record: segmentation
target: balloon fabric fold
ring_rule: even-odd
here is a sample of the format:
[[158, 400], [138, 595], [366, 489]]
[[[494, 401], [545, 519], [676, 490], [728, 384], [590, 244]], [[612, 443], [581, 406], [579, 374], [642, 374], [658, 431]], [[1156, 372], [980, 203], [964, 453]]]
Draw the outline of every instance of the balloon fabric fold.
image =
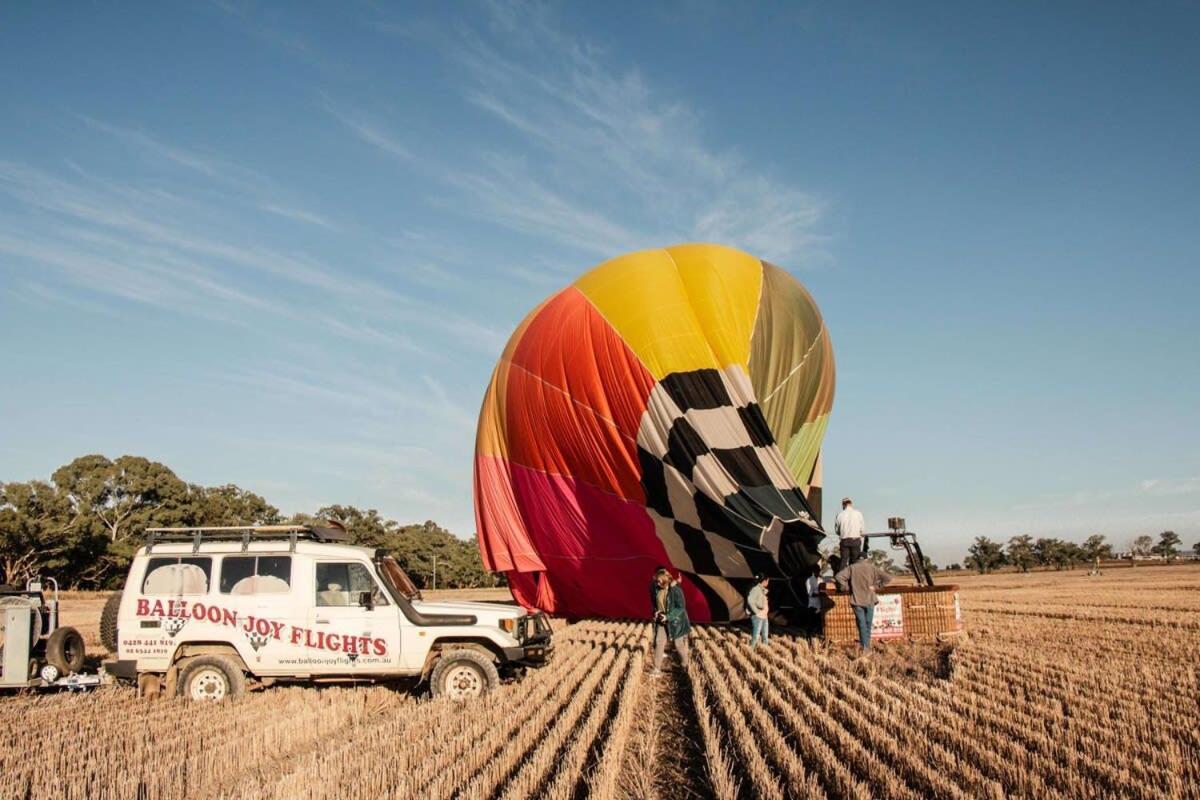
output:
[[737, 250], [711, 244], [690, 244], [628, 254], [597, 266], [538, 306], [515, 330], [497, 365], [481, 409], [476, 446], [474, 486], [478, 540], [485, 567], [506, 574], [513, 595], [522, 605], [560, 615], [648, 618], [647, 586], [657, 566], [668, 566], [681, 575], [690, 615], [699, 622], [743, 617], [743, 599], [756, 573], [776, 579], [802, 579], [815, 562], [820, 539], [821, 444], [834, 397], [834, 359], [828, 332], [811, 295], [784, 270]]

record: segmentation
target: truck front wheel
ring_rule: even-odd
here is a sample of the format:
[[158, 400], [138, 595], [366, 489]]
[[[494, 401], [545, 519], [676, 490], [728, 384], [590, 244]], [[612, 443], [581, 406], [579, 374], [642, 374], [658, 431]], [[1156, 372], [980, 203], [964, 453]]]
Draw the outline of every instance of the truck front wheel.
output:
[[434, 697], [446, 696], [456, 701], [463, 701], [479, 697], [499, 686], [499, 674], [492, 660], [480, 652], [473, 650], [452, 650], [444, 653], [433, 668], [430, 678], [431, 690]]
[[189, 659], [187, 664], [181, 671], [177, 686], [177, 695], [196, 701], [215, 702], [239, 696], [245, 692], [245, 677], [239, 666], [230, 658], [220, 655], [204, 655]]

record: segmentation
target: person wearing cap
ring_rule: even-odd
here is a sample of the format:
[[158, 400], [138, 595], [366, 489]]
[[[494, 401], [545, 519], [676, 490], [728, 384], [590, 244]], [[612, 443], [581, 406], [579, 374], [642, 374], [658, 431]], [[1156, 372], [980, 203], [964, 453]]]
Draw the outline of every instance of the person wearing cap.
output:
[[835, 519], [834, 530], [839, 539], [839, 553], [842, 567], [848, 566], [857, 561], [862, 552], [862, 538], [865, 531], [865, 523], [862, 513], [853, 507], [852, 499], [846, 496], [842, 500], [842, 510]]
[[760, 574], [754, 577], [754, 584], [748, 594], [746, 602], [747, 608], [750, 614], [751, 630], [750, 646], [754, 649], [760, 640], [763, 645], [768, 645], [769, 632], [768, 579]]

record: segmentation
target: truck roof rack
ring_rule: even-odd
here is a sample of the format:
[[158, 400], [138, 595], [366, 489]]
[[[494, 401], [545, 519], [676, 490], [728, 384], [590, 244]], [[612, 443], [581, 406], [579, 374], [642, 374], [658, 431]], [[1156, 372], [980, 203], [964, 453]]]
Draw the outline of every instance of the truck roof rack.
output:
[[350, 535], [340, 526], [265, 525], [257, 526], [172, 527], [146, 529], [146, 543], [147, 553], [151, 553], [155, 544], [166, 543], [191, 542], [195, 554], [203, 542], [240, 542], [242, 552], [247, 552], [250, 541], [289, 541], [289, 552], [294, 552], [298, 540], [310, 540], [325, 543], [350, 543]]

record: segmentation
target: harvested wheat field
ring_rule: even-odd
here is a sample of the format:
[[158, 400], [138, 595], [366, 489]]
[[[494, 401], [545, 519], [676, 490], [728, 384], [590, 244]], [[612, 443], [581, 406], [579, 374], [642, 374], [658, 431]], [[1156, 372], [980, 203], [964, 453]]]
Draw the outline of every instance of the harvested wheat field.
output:
[[[463, 707], [390, 688], [275, 688], [217, 706], [138, 698], [130, 688], [107, 688], [90, 695], [11, 695], [0, 698], [0, 797], [59, 798], [579, 798], [670, 798], [1200, 797], [1200, 739], [1197, 665], [1200, 661], [1200, 568], [1146, 568], [1089, 577], [1082, 571], [962, 579], [962, 599], [971, 638], [940, 663], [923, 646], [881, 646], [870, 660], [777, 634], [769, 647], [751, 652], [740, 628], [699, 627], [691, 635], [693, 659], [685, 670], [674, 661], [661, 679], [646, 675], [649, 628], [641, 623], [593, 621], [557, 626], [554, 663]], [[66, 595], [66, 622], [82, 627], [90, 649], [98, 650], [95, 623], [102, 597]]]

